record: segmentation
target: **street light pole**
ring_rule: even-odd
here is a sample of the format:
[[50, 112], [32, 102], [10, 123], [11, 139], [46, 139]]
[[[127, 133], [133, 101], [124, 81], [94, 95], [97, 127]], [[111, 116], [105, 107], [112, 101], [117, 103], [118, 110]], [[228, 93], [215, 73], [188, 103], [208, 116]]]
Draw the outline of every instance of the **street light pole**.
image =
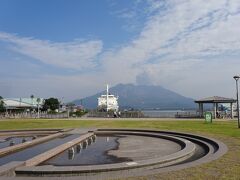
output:
[[38, 114], [37, 113], [38, 117], [39, 118], [40, 118], [39, 113], [39, 104], [41, 100], [40, 98], [37, 98], [37, 102]]
[[39, 113], [39, 103], [37, 104], [38, 108], [38, 120], [40, 118]]
[[238, 89], [238, 81], [240, 77], [240, 76], [235, 76], [233, 77], [236, 81], [236, 88], [237, 102], [237, 109], [238, 123], [238, 128], [240, 128], [240, 123], [239, 110], [239, 102]]

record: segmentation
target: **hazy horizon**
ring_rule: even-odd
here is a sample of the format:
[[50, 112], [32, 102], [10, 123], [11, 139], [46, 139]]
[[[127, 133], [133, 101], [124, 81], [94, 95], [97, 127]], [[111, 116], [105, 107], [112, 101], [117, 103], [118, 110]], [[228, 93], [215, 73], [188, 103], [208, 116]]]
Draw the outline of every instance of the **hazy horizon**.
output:
[[165, 88], [176, 92], [184, 96], [196, 99], [204, 97], [215, 96], [235, 97], [235, 83], [233, 76], [240, 73], [240, 23], [240, 0], [210, 0], [206, 2], [199, 0], [190, 1], [186, 0], [138, 0], [134, 1], [124, 0], [120, 1], [108, 0], [85, 0], [81, 1], [75, 0], [70, 1], [60, 0], [43, 0], [39, 1], [23, 0], [1, 0], [0, 5], [0, 61], [1, 65], [0, 76], [0, 96], [7, 97], [30, 97], [31, 93], [38, 97], [58, 97], [66, 102], [92, 95], [104, 90], [107, 83], [112, 87], [120, 83], [125, 84], [129, 83], [151, 85], [159, 85]]

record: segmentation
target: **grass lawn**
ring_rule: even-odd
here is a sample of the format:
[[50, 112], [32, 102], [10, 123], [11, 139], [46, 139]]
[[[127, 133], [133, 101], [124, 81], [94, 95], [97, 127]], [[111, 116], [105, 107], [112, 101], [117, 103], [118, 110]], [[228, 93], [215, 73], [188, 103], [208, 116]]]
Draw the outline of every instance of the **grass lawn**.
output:
[[[185, 121], [179, 120], [158, 120], [160, 121], [146, 119], [137, 120], [128, 120], [124, 119], [112, 120], [54, 120], [38, 120], [34, 119], [30, 120], [25, 120], [19, 119], [17, 120], [4, 120], [0, 121], [0, 130], [15, 129], [22, 129], [45, 128], [82, 128], [90, 127], [103, 128], [143, 128], [165, 130], [172, 130], [176, 131], [189, 132], [215, 138], [220, 140], [226, 144], [229, 149], [228, 153], [219, 159], [206, 164], [204, 164], [194, 167], [168, 173], [163, 173], [150, 176], [146, 177], [141, 177], [141, 179], [240, 179], [240, 129], [237, 128], [237, 121], [215, 121], [211, 124], [206, 124], [202, 121], [186, 120]], [[140, 179], [139, 178], [128, 178], [131, 179]]]

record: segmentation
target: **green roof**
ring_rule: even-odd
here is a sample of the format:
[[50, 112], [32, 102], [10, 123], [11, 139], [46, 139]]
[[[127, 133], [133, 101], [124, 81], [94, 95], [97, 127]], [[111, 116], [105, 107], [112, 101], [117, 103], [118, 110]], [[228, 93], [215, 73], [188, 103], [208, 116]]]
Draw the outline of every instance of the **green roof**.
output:
[[[35, 106], [39, 105], [38, 104], [37, 99], [39, 98], [10, 98], [6, 98], [7, 100], [11, 100], [24, 103]], [[44, 99], [42, 98], [40, 98], [39, 97], [40, 100], [39, 104], [43, 104]]]

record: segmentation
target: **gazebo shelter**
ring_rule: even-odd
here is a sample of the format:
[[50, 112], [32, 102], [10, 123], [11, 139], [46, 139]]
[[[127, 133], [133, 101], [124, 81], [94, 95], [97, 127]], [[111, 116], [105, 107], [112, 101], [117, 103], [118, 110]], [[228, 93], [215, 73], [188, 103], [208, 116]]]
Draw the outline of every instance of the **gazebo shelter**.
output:
[[205, 99], [196, 100], [195, 103], [197, 103], [199, 106], [199, 111], [200, 117], [203, 117], [203, 104], [213, 104], [213, 118], [216, 118], [217, 116], [218, 104], [221, 103], [230, 103], [231, 114], [231, 118], [233, 118], [233, 103], [237, 102], [236, 101], [235, 99], [222, 97], [216, 96], [212, 96], [214, 97], [203, 98]]

